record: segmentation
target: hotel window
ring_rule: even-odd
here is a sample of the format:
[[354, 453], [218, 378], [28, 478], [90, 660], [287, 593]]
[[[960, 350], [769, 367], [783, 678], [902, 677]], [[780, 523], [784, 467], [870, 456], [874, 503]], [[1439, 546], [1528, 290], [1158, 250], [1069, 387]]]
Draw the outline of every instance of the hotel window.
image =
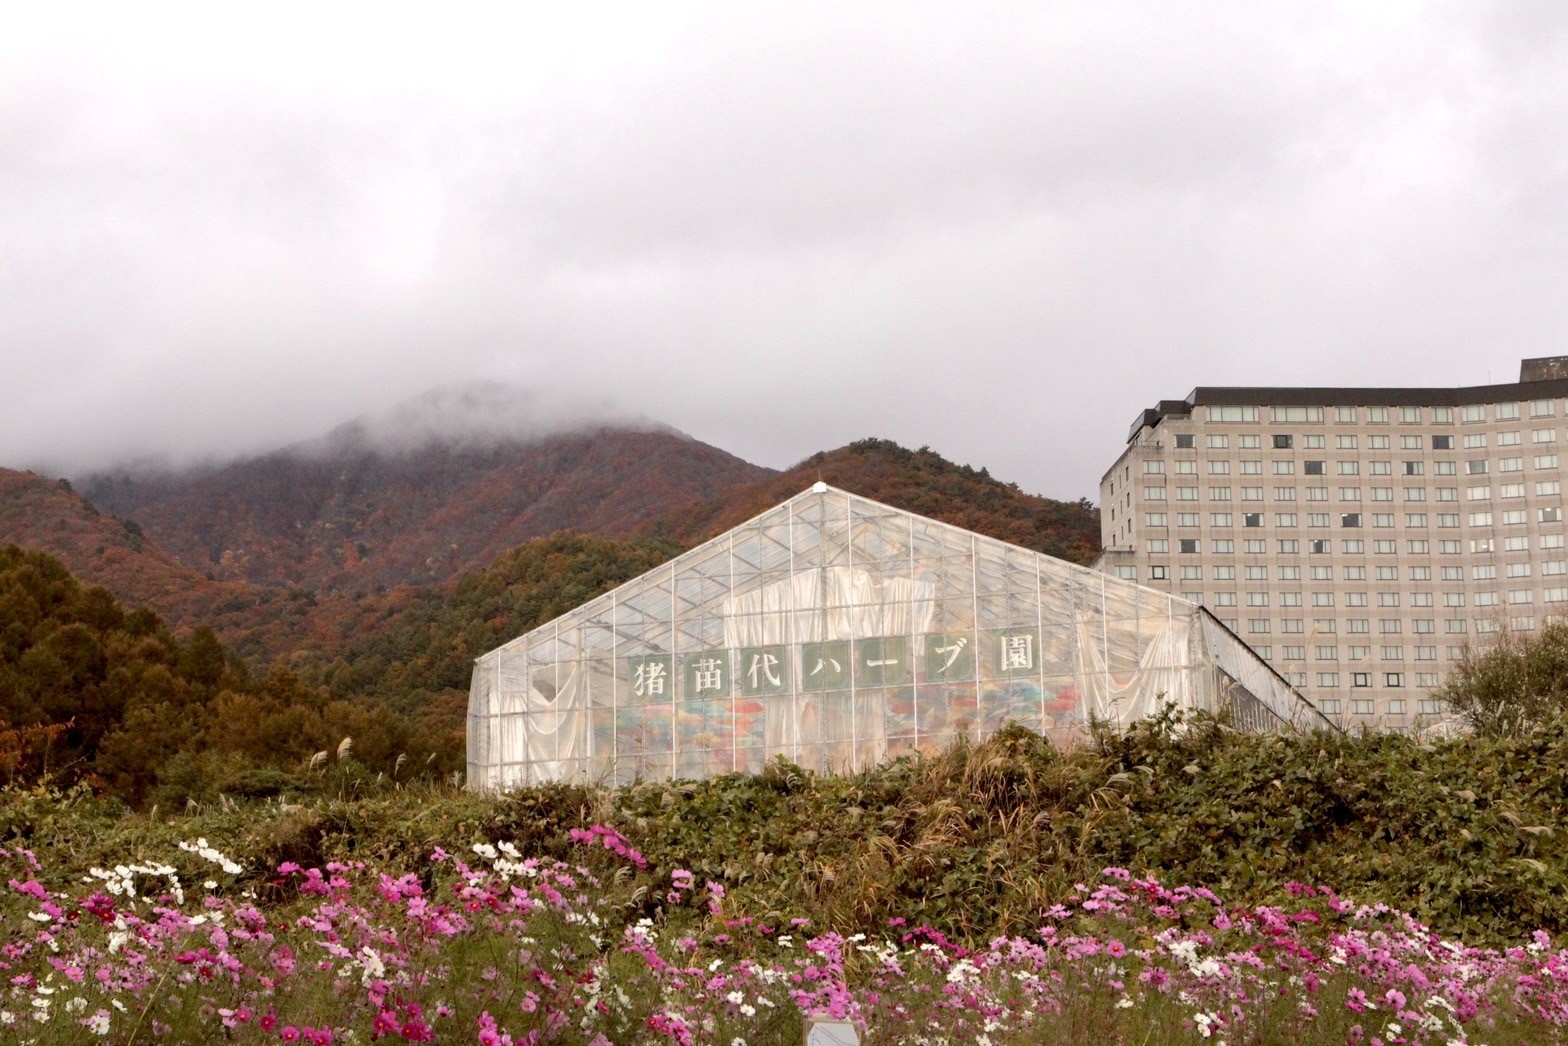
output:
[[1214, 605], [1220, 607], [1233, 607], [1237, 605], [1237, 598], [1235, 592], [1221, 592], [1214, 595]]
[[1484, 459], [1471, 459], [1466, 462], [1466, 474], [1471, 475], [1479, 475], [1488, 473], [1488, 461]]
[[1539, 417], [1548, 417], [1554, 415], [1554, 401], [1549, 399], [1531, 401], [1531, 407], [1530, 414], [1532, 418]]
[[1521, 498], [1525, 496], [1525, 485], [1521, 483], [1517, 484], [1502, 484], [1499, 488], [1499, 497], [1503, 499], [1516, 498]]
[[1557, 549], [1565, 547], [1565, 542], [1564, 535], [1560, 534], [1554, 535], [1544, 535], [1540, 538], [1539, 545], [1540, 549]]
[[1305, 646], [1292, 646], [1288, 645], [1284, 647], [1283, 660], [1290, 661], [1301, 661], [1305, 660]]
[[1161, 565], [1152, 565], [1149, 569], [1150, 571], [1149, 576], [1151, 580], [1169, 580], [1168, 567]]
[[1435, 450], [1453, 450], [1453, 439], [1452, 435], [1433, 435], [1431, 438], [1431, 447]]
[[1558, 465], [1557, 455], [1553, 454], [1535, 456], [1533, 460], [1533, 467], [1537, 469], [1556, 469]]
[[1295, 465], [1294, 461], [1280, 460], [1273, 460], [1273, 473], [1277, 475], [1289, 475], [1295, 473]]
[[1245, 475], [1262, 475], [1262, 460], [1254, 459], [1249, 460], [1244, 460], [1240, 462], [1240, 472]]
[[1450, 487], [1438, 487], [1436, 490], [1436, 500], [1442, 502], [1450, 502], [1458, 500], [1458, 488]]
[[1335, 604], [1335, 597], [1333, 592], [1315, 592], [1312, 598], [1312, 605], [1316, 607], [1333, 607]]
[[1303, 462], [1303, 470], [1305, 475], [1326, 475], [1326, 462], [1322, 460], [1307, 460]]
[[1539, 509], [1539, 520], [1542, 522], [1562, 522], [1562, 508], [1555, 506], [1552, 507], [1547, 507]]
[[1263, 515], [1259, 512], [1253, 512], [1249, 513], [1243, 513], [1243, 527], [1261, 527], [1263, 524]]
[[1388, 419], [1388, 408], [1381, 406], [1367, 407], [1367, 419], [1369, 423], [1387, 423]]
[[1413, 554], [1429, 554], [1429, 541], [1426, 539], [1409, 539], [1407, 542], [1407, 550]]
[[1282, 581], [1286, 580], [1299, 581], [1301, 577], [1301, 570], [1300, 566], [1281, 566], [1277, 568], [1277, 578]]
[[1119, 566], [1115, 568], [1117, 577], [1124, 580], [1136, 581], [1136, 568], [1132, 566]]
[[1389, 487], [1370, 487], [1371, 500], [1375, 502], [1393, 502], [1393, 488]]
[[1380, 659], [1386, 661], [1400, 661], [1404, 660], [1404, 651], [1402, 646], [1392, 645], [1385, 645], [1381, 647], [1380, 655]]
[[1296, 489], [1293, 487], [1275, 487], [1273, 490], [1273, 496], [1276, 501], [1296, 501]]
[[1435, 474], [1444, 476], [1455, 475], [1457, 470], [1456, 461], [1448, 460], [1434, 462]]
[[1495, 417], [1497, 421], [1516, 420], [1520, 417], [1519, 404], [1515, 403], [1498, 403], [1495, 408]]
[[1400, 634], [1402, 629], [1402, 621], [1395, 619], [1379, 619], [1379, 632], [1384, 635], [1395, 634]]
[[1395, 550], [1395, 541], [1391, 539], [1377, 539], [1373, 541], [1374, 549], [1374, 554], [1394, 554]]
[[1194, 486], [1180, 486], [1176, 488], [1177, 490], [1177, 501], [1197, 501], [1198, 488]]
[[1336, 421], [1339, 423], [1349, 423], [1354, 424], [1357, 420], [1357, 408], [1353, 406], [1341, 406], [1336, 408]]
[[1314, 659], [1321, 661], [1338, 661], [1338, 650], [1337, 646], [1329, 645], [1319, 645], [1314, 647]]
[[1362, 565], [1348, 565], [1343, 568], [1343, 579], [1349, 581], [1364, 581], [1366, 578], [1366, 567]]
[[1307, 496], [1306, 500], [1310, 502], [1317, 501], [1328, 501], [1328, 488], [1324, 487], [1306, 487]]
[[1453, 409], [1450, 407], [1432, 407], [1432, 422], [1442, 424], [1451, 424], [1453, 421]]
[[1286, 434], [1273, 434], [1271, 440], [1273, 449], [1293, 449], [1293, 439], [1292, 435]]
[[1436, 646], [1419, 646], [1415, 646], [1414, 659], [1418, 661], [1436, 661]]
[[1460, 551], [1461, 542], [1456, 539], [1443, 539], [1439, 541], [1439, 554], [1458, 554]]
[[1235, 567], [1230, 565], [1222, 565], [1212, 567], [1212, 576], [1214, 580], [1219, 580], [1230, 581], [1235, 579]]
[[1417, 701], [1418, 712], [1425, 714], [1441, 714], [1444, 710], [1442, 701], [1430, 699], [1422, 699]]
[[[1472, 577], [1476, 580], [1494, 580], [1497, 576], [1495, 564], [1479, 564], [1472, 567]], [[1472, 542], [1472, 552], [1490, 552], [1492, 543], [1490, 539]]]
[[1146, 515], [1146, 526], [1163, 528], [1167, 526], [1167, 515], [1162, 512], [1151, 512]]
[[1195, 527], [1199, 526], [1199, 514], [1190, 512], [1177, 513], [1177, 523], [1178, 527]]
[[[1325, 554], [1330, 551], [1331, 543], [1328, 539], [1313, 539], [1308, 542], [1308, 551], [1312, 554]], [[1296, 540], [1282, 541], [1280, 543], [1282, 553], [1295, 553], [1297, 544]], [[1287, 544], [1292, 547], [1286, 549]]]
[[1421, 407], [1400, 407], [1400, 422], [1406, 424], [1415, 424], [1421, 422]]
[[1479, 607], [1488, 607], [1498, 605], [1498, 600], [1496, 592], [1481, 592], [1474, 594], [1473, 605]]
[[1361, 539], [1346, 539], [1342, 541], [1342, 551], [1346, 554], [1364, 554], [1364, 541]]
[[[1352, 672], [1351, 677], [1351, 687], [1364, 688], [1371, 686], [1371, 674], [1364, 672]], [[1357, 700], [1352, 702], [1353, 711], [1363, 714], [1371, 714], [1372, 701], [1367, 700]]]
[[1275, 422], [1296, 422], [1319, 423], [1323, 421], [1323, 408], [1319, 406], [1273, 406], [1271, 410], [1271, 420]]
[[1345, 450], [1353, 450], [1357, 449], [1358, 443], [1357, 435], [1338, 435], [1336, 438], [1336, 449]]
[[1199, 566], [1184, 566], [1179, 567], [1179, 578], [1183, 581], [1202, 580], [1202, 568]]
[[1462, 441], [1465, 449], [1484, 449], [1487, 445], [1487, 437], [1485, 433], [1463, 435]]
[[1206, 437], [1206, 444], [1209, 449], [1228, 449], [1228, 435], [1222, 434], [1211, 434]]
[[1267, 581], [1267, 568], [1259, 565], [1249, 565], [1244, 568], [1244, 576], [1249, 581]]
[[1263, 488], [1259, 487], [1241, 487], [1241, 501], [1261, 502], [1263, 499]]
[[1395, 516], [1391, 513], [1374, 513], [1372, 516], [1372, 526], [1376, 528], [1392, 528], [1395, 524]]
[[[1280, 539], [1278, 542], [1279, 553], [1292, 555], [1299, 554], [1299, 541], [1296, 539]], [[1308, 546], [1325, 545], [1328, 543], [1326, 542], [1311, 541]]]
[[1146, 474], [1160, 474], [1164, 473], [1164, 462], [1157, 460], [1146, 460], [1143, 464], [1143, 472]]
[[1359, 502], [1361, 499], [1361, 489], [1358, 487], [1342, 487], [1338, 489], [1338, 501]]
[[1212, 542], [1212, 551], [1216, 554], [1232, 554], [1234, 550], [1234, 544], [1233, 539], [1214, 539]]
[[1378, 595], [1378, 606], [1383, 607], [1398, 607], [1400, 604], [1400, 597], [1398, 593], [1388, 592], [1380, 592]]
[[1369, 462], [1370, 474], [1375, 475], [1392, 475], [1391, 462], [1386, 460], [1381, 460]]
[[1208, 493], [1210, 501], [1227, 501], [1231, 500], [1231, 488], [1228, 486], [1211, 486]]
[[1502, 447], [1519, 446], [1522, 442], [1522, 434], [1518, 431], [1507, 431], [1498, 434], [1498, 446]]
[[1498, 464], [1498, 472], [1522, 472], [1524, 468], [1522, 457], [1502, 458]]
[[1434, 599], [1432, 593], [1426, 592], [1412, 593], [1410, 599], [1410, 605], [1414, 607], [1429, 608], [1434, 606]]
[[1149, 539], [1147, 546], [1147, 551], [1151, 553], [1167, 553], [1169, 543], [1167, 539]]
[[1413, 435], [1403, 435], [1400, 440], [1400, 446], [1402, 450], [1417, 450], [1421, 449], [1422, 445], [1421, 437]]
[[1208, 406], [1208, 420], [1212, 422], [1257, 422], [1259, 413], [1257, 406]]
[[1561, 486], [1560, 481], [1542, 481], [1536, 483], [1535, 492], [1537, 496], [1561, 496]]
[[1297, 525], [1298, 515], [1293, 512], [1276, 513], [1276, 525], [1282, 527], [1293, 527]]
[[1345, 593], [1345, 605], [1351, 607], [1364, 607], [1368, 605], [1368, 598], [1367, 593], [1361, 592]]
[[1197, 554], [1199, 551], [1199, 543], [1198, 539], [1180, 539], [1178, 542], [1179, 552], [1183, 554]]
[[1370, 619], [1356, 619], [1352, 618], [1347, 621], [1347, 631], [1352, 634], [1370, 634]]
[[1193, 460], [1180, 460], [1175, 463], [1176, 467], [1175, 471], [1179, 475], [1195, 475], [1197, 472], [1197, 462]]
[[1523, 616], [1513, 616], [1509, 618], [1509, 626], [1511, 631], [1527, 631], [1531, 630], [1535, 627], [1533, 615], [1525, 615]]
[[1533, 592], [1529, 589], [1515, 589], [1507, 591], [1507, 604], [1514, 605], [1531, 604], [1533, 601]]
[[1407, 513], [1405, 517], [1405, 526], [1408, 528], [1424, 528], [1428, 526], [1428, 516], [1424, 513]]
[[1304, 620], [1297, 618], [1286, 618], [1281, 621], [1282, 628], [1282, 632], [1286, 634], [1304, 634]]
[[1359, 475], [1359, 462], [1352, 460], [1342, 460], [1337, 462], [1337, 470], [1339, 475]]
[[1193, 434], [1179, 434], [1175, 436], [1175, 445], [1176, 449], [1195, 449], [1195, 438]]
[[1465, 594], [1461, 592], [1444, 593], [1444, 605], [1447, 607], [1461, 607], [1465, 606]]
[[1460, 516], [1456, 513], [1439, 513], [1437, 516], [1437, 526], [1440, 528], [1457, 528], [1460, 524]]
[[1254, 592], [1247, 593], [1247, 605], [1250, 607], [1265, 607], [1269, 606], [1269, 594], [1266, 592]]
[[1247, 555], [1261, 555], [1265, 553], [1266, 542], [1262, 539], [1244, 539], [1244, 550]]
[[1550, 603], [1568, 602], [1568, 588], [1548, 588], [1544, 590], [1544, 601]]
[[1253, 619], [1248, 619], [1248, 632], [1252, 634], [1269, 634], [1272, 626], [1269, 618], [1255, 618]]
[[1377, 450], [1385, 450], [1390, 448], [1390, 437], [1386, 435], [1372, 435], [1368, 437], [1368, 445], [1370, 449]]
[[1543, 576], [1557, 576], [1568, 574], [1568, 561], [1562, 560], [1551, 560], [1542, 562], [1541, 567], [1541, 572]]
[[1163, 486], [1145, 488], [1144, 496], [1146, 500], [1166, 500], [1166, 488]]
[[1507, 578], [1519, 578], [1530, 577], [1532, 572], [1531, 565], [1529, 562], [1515, 562], [1506, 564], [1505, 571]]
[[1537, 444], [1550, 443], [1555, 443], [1557, 438], [1557, 433], [1555, 429], [1536, 429], [1532, 431], [1532, 442]]
[[1465, 423], [1471, 423], [1480, 422], [1485, 420], [1484, 405], [1472, 404], [1470, 405], [1464, 405], [1461, 409], [1461, 421]]
[[1398, 580], [1397, 566], [1381, 565], [1375, 568], [1375, 580], [1380, 581], [1394, 582]]
[[1526, 510], [1520, 509], [1518, 510], [1507, 510], [1502, 513], [1502, 523], [1505, 525], [1524, 525], [1527, 521], [1527, 514]]
[[1343, 513], [1340, 518], [1340, 524], [1342, 528], [1357, 528], [1361, 527], [1361, 515], [1358, 513]]
[[1334, 634], [1337, 628], [1337, 621], [1333, 618], [1328, 618], [1324, 619], [1314, 619], [1313, 624], [1313, 628], [1316, 633], [1327, 635]]
[[[1411, 566], [1408, 568], [1410, 581], [1430, 581], [1432, 578], [1430, 566]], [[1431, 605], [1430, 601], [1423, 604], [1419, 603], [1415, 605]]]
[[1210, 514], [1211, 526], [1216, 527], [1229, 527], [1233, 526], [1233, 514], [1228, 512], [1218, 512]]
[[1407, 502], [1424, 502], [1426, 499], [1426, 489], [1423, 487], [1405, 487], [1404, 490], [1404, 500]]
[[1478, 486], [1467, 488], [1466, 493], [1467, 500], [1472, 501], [1489, 500], [1491, 497], [1491, 490], [1490, 486]]
[[1230, 474], [1230, 462], [1226, 460], [1210, 460], [1208, 463], [1208, 473], [1212, 475], [1226, 475]]
[[1286, 607], [1301, 607], [1303, 604], [1302, 593], [1298, 592], [1285, 592], [1281, 594], [1281, 606]]
[[1326, 445], [1324, 435], [1313, 435], [1309, 434], [1304, 436], [1303, 445], [1304, 449], [1324, 449]]

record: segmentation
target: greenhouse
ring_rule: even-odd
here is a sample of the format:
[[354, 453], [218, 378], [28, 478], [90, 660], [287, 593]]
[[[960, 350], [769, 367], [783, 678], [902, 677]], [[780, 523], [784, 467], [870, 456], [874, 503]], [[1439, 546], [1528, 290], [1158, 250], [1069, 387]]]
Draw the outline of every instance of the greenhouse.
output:
[[903, 754], [935, 751], [962, 737], [980, 741], [1012, 722], [1068, 744], [1093, 718], [1124, 726], [1170, 702], [1182, 708], [1227, 709], [1245, 730], [1333, 727], [1211, 614], [1191, 602], [820, 484], [628, 583], [476, 659], [468, 713], [468, 782], [472, 788], [493, 789], [566, 779], [618, 784], [638, 779], [696, 778], [760, 770], [777, 755], [820, 772], [854, 771]]

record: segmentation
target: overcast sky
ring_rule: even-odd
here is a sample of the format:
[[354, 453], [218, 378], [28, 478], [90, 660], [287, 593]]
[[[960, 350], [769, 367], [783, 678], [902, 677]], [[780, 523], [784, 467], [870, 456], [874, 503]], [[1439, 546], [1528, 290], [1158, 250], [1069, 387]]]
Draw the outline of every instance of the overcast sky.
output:
[[495, 379], [571, 399], [607, 398], [770, 467], [871, 434], [934, 450], [1051, 497], [1093, 496], [1138, 410], [1201, 385], [1459, 385], [1516, 380], [1519, 358], [1568, 353], [1568, 3], [884, 3], [220, 4], [202, 3], [13, 4], [0, 27], [0, 465], [74, 471], [152, 452], [183, 458], [266, 451], [440, 385]]

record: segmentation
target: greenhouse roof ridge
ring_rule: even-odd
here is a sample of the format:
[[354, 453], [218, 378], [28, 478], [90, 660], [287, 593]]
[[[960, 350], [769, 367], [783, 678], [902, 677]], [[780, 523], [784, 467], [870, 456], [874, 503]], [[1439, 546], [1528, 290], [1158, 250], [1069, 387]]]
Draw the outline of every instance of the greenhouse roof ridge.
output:
[[[651, 574], [666, 569], [679, 560], [691, 558], [730, 538], [735, 532], [759, 523], [765, 517], [809, 498], [836, 495], [862, 502], [939, 527], [969, 535], [1047, 560], [1084, 578], [1099, 581], [1109, 577], [1100, 571], [1033, 549], [895, 506], [817, 480], [809, 487], [706, 540], [679, 553], [670, 559], [558, 616], [535, 626], [475, 658], [476, 662], [523, 643], [537, 632], [593, 604], [613, 599], [626, 590], [638, 585]], [[1177, 595], [1124, 579], [1112, 579], [1121, 587], [1154, 594], [1159, 598], [1197, 609], [1198, 605]]]

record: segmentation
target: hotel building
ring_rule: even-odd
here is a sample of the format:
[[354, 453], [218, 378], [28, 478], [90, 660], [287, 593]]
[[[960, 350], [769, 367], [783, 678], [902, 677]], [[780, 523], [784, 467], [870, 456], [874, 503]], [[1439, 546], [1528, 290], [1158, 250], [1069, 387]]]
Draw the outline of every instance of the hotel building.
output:
[[1405, 730], [1445, 711], [1428, 695], [1469, 643], [1483, 643], [1500, 629], [1529, 633], [1568, 611], [1568, 560], [1560, 456], [1568, 450], [1568, 356], [1523, 361], [1519, 383], [1460, 388], [1196, 388], [1186, 399], [1161, 401], [1134, 420], [1125, 450], [1100, 481], [1103, 551], [1098, 569], [1203, 604], [1333, 720], [1345, 724]]

